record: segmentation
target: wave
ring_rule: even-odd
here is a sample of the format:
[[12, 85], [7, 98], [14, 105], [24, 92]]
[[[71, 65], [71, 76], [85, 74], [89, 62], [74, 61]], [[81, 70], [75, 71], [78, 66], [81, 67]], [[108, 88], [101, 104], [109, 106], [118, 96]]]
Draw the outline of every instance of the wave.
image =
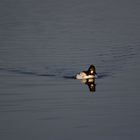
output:
[[46, 76], [53, 77], [57, 75], [54, 74], [45, 74], [47, 73], [40, 74], [36, 72], [32, 71], [27, 70], [29, 71], [23, 69], [13, 68], [0, 68], [0, 72], [1, 71], [12, 73], [18, 74], [27, 75], [40, 76]]
[[131, 46], [122, 47], [118, 47], [114, 46], [116, 47], [112, 47], [107, 50], [109, 51], [98, 53], [100, 54], [97, 54], [100, 60], [100, 61], [97, 65], [100, 75], [99, 73], [99, 77], [103, 78], [109, 76], [114, 76], [118, 73], [125, 71], [126, 66], [129, 65], [133, 64], [134, 58], [136, 57], [137, 53], [135, 47]]
[[[114, 76], [117, 72], [118, 73], [122, 72], [126, 64], [130, 64], [131, 66], [131, 62], [136, 55], [137, 54], [136, 51], [133, 46], [122, 47], [118, 47], [114, 46], [115, 47], [111, 47], [104, 51], [100, 51], [100, 52], [95, 54], [95, 57], [99, 58], [97, 64], [95, 64], [96, 66], [98, 77], [97, 79], [102, 79], [110, 76]], [[17, 74], [34, 76], [55, 77], [59, 77], [67, 79], [74, 79], [77, 72], [78, 74], [79, 72], [79, 71], [69, 68], [62, 66], [61, 68], [57, 66], [53, 67], [46, 66], [42, 66], [39, 70], [33, 70], [30, 68], [29, 67], [25, 68], [13, 68], [1, 67], [0, 70], [2, 72]], [[43, 68], [43, 73], [42, 71]]]

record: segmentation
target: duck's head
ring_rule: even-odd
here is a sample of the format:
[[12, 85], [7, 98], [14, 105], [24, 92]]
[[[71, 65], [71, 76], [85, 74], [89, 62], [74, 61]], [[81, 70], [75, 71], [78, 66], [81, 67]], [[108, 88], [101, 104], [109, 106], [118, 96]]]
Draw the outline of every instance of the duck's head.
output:
[[96, 73], [95, 66], [94, 65], [90, 65], [89, 69], [88, 70], [88, 74], [91, 75], [95, 75]]

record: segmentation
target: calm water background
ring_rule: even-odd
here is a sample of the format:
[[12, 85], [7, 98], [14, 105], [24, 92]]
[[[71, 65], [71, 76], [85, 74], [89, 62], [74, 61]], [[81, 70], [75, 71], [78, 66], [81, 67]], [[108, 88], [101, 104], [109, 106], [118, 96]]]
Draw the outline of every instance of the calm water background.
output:
[[[140, 77], [139, 73], [140, 69], [140, 15], [140, 0], [119, 0], [115, 1], [111, 0], [76, 0], [66, 1], [48, 0], [1, 0], [0, 3], [0, 140], [23, 140], [27, 139], [32, 140], [74, 140], [78, 139], [83, 140], [103, 139], [104, 140], [125, 140], [140, 139], [140, 84], [139, 86]], [[96, 79], [96, 92], [90, 92], [87, 85], [81, 84], [78, 80], [63, 78], [66, 76], [73, 76], [78, 72], [87, 69], [90, 64], [95, 64], [99, 78]]]

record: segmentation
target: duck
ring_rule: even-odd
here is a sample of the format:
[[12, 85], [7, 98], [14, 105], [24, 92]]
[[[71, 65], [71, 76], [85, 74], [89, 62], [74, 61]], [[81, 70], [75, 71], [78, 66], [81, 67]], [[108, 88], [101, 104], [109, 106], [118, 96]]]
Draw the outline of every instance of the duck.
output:
[[87, 71], [83, 71], [76, 75], [76, 79], [82, 80], [85, 79], [92, 79], [96, 77], [97, 77], [96, 70], [94, 65], [90, 65], [90, 66]]

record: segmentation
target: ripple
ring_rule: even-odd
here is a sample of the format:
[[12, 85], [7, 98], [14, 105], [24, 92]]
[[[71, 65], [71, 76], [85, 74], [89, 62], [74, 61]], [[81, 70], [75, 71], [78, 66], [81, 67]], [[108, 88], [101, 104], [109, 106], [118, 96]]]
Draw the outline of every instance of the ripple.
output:
[[[113, 46], [115, 47], [110, 47], [110, 49], [108, 49], [108, 52], [102, 52], [98, 54], [98, 56], [100, 60], [100, 61], [97, 65], [99, 72], [100, 74], [101, 72], [101, 76], [99, 73], [99, 76], [101, 78], [103, 78], [107, 76], [116, 75], [116, 73], [119, 73], [124, 71], [127, 64], [131, 65], [132, 61], [133, 61], [137, 54], [136, 51], [133, 46], [121, 46], [123, 47], [117, 46], [119, 47]], [[103, 77], [102, 76], [103, 73]], [[104, 75], [105, 73], [105, 76]]]
[[[125, 70], [126, 63], [127, 64], [131, 64], [137, 54], [136, 49], [132, 46], [115, 46], [113, 47], [111, 46], [107, 48], [107, 50], [102, 51], [94, 53], [95, 57], [99, 57], [97, 64], [95, 62], [95, 64], [97, 67], [98, 79], [100, 79], [108, 77], [117, 73], [119, 73]], [[72, 69], [71, 67], [55, 65], [55, 64], [51, 66], [41, 66], [37, 71], [35, 70], [31, 70], [34, 69], [29, 67], [25, 68], [8, 68], [2, 67], [1, 66], [0, 71], [14, 74], [18, 74], [25, 75], [33, 76], [52, 77], [56, 77], [68, 79], [75, 79], [75, 73], [77, 73], [80, 71], [72, 71]], [[43, 70], [45, 72], [39, 72]]]

